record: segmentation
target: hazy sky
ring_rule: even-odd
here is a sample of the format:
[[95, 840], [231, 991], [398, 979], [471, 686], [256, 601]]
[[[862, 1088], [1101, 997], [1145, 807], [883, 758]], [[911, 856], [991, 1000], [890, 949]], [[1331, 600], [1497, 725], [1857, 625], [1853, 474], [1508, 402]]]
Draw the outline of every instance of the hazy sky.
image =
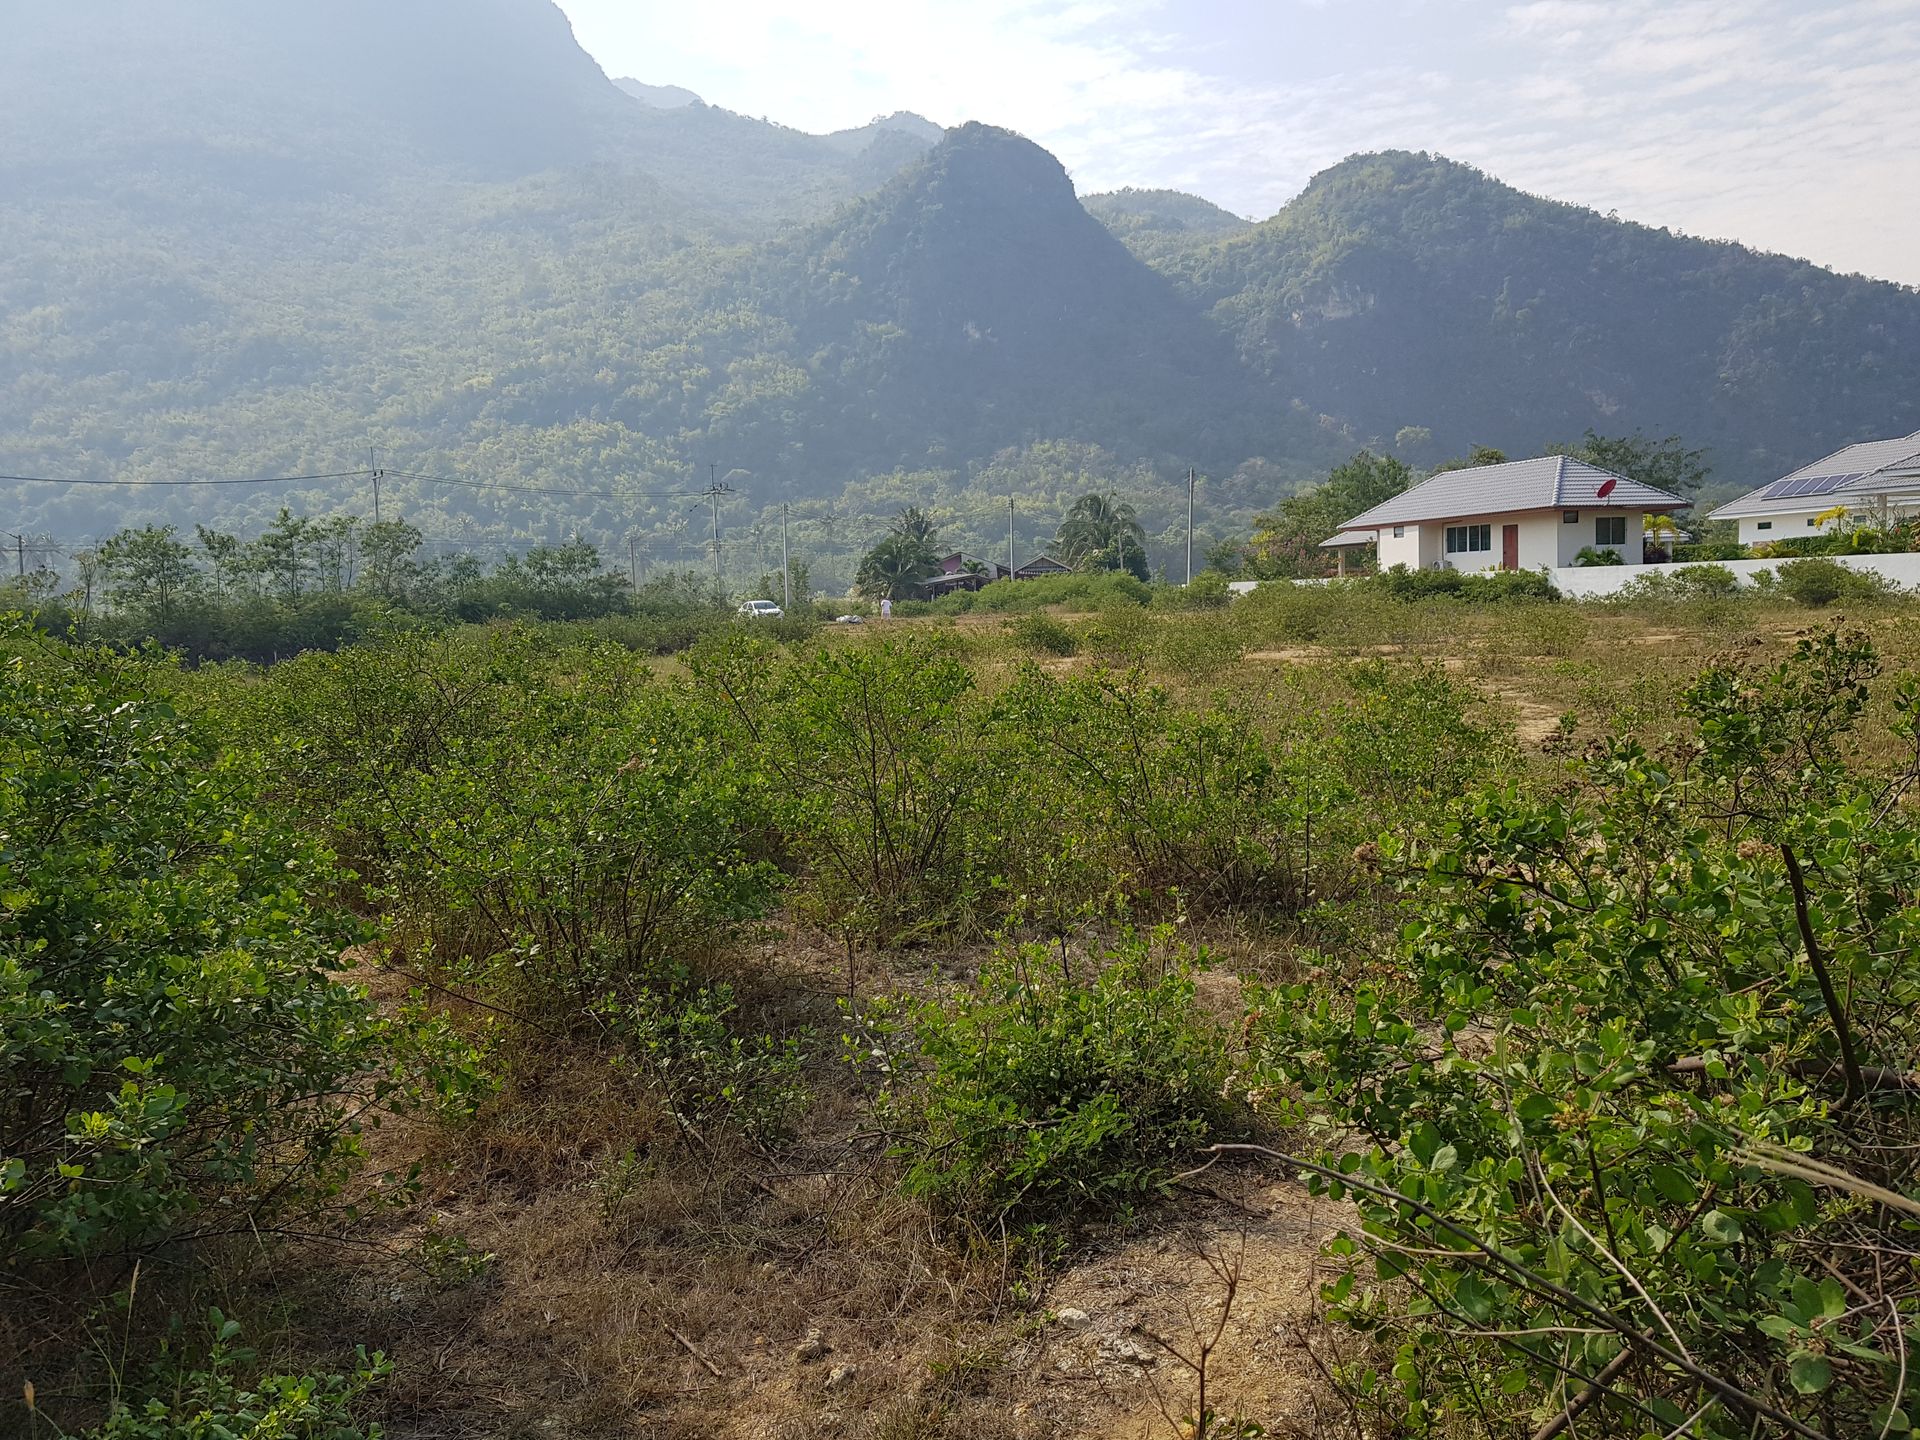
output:
[[583, 44], [611, 75], [688, 86], [711, 103], [815, 131], [851, 126], [892, 110], [914, 109], [945, 125], [977, 118], [1021, 131], [1062, 158], [1083, 193], [1129, 184], [1189, 189], [1245, 215], [1270, 215], [1318, 170], [1355, 151], [1391, 147], [1432, 150], [1473, 163], [1523, 188], [1658, 225], [1804, 256], [1827, 265], [1920, 285], [1920, 0], [1282, 0], [817, 0], [804, 6], [771, 0], [560, 0]]

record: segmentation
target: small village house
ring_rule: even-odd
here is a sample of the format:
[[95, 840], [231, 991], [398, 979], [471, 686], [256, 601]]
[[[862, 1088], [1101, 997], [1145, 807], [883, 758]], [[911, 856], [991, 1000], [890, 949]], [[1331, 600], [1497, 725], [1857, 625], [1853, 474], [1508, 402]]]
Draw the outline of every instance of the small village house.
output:
[[1566, 456], [1546, 457], [1444, 471], [1346, 522], [1324, 546], [1342, 553], [1352, 546], [1376, 543], [1380, 568], [1484, 570], [1558, 568], [1575, 565], [1582, 550], [1614, 551], [1624, 564], [1641, 564], [1647, 516], [1685, 510], [1691, 503], [1681, 497]]
[[1713, 512], [1712, 519], [1737, 521], [1739, 541], [1748, 545], [1824, 532], [1843, 517], [1882, 526], [1892, 520], [1920, 514], [1920, 431], [1908, 436], [1853, 444], [1754, 490]]
[[1014, 578], [1019, 581], [1073, 573], [1071, 567], [1049, 555], [1042, 554], [1034, 557], [1014, 571]]
[[1010, 572], [1004, 563], [986, 561], [965, 552], [955, 552], [939, 560], [940, 571], [919, 584], [920, 594], [927, 599], [935, 599], [959, 590], [977, 591], [992, 582], [1005, 579], [1026, 580], [1073, 573], [1071, 567], [1045, 554], [1038, 555]]
[[940, 571], [919, 584], [921, 592], [926, 598], [932, 599], [960, 590], [977, 591], [993, 581], [1009, 578], [1010, 572], [1004, 564], [982, 560], [965, 552], [955, 552], [939, 560]]

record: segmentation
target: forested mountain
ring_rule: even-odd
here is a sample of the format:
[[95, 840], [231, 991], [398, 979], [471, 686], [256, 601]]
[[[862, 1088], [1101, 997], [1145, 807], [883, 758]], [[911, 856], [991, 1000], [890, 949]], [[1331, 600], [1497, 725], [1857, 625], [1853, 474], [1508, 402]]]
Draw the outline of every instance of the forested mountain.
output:
[[1208, 244], [1251, 229], [1253, 223], [1203, 199], [1177, 190], [1127, 188], [1083, 197], [1082, 204], [1137, 256], [1151, 263], [1200, 248]]
[[[1485, 442], [1518, 454], [1596, 431], [1674, 433], [1709, 449], [1722, 481], [1753, 482], [1863, 435], [1920, 428], [1920, 297], [1912, 291], [1618, 221], [1528, 196], [1446, 160], [1394, 153], [1345, 161], [1259, 226], [1177, 191], [1124, 190], [1079, 201], [1055, 158], [1012, 133], [975, 123], [948, 132], [909, 112], [819, 136], [709, 106], [687, 92], [608, 80], [548, 0], [346, 0], [320, 8], [217, 0], [16, 0], [0, 62], [10, 115], [0, 147], [0, 473], [93, 479], [317, 474], [365, 467], [370, 446], [388, 468], [608, 495], [478, 491], [389, 476], [386, 501], [448, 545], [586, 536], [666, 565], [702, 559], [702, 524], [680, 492], [726, 476], [728, 565], [753, 574], [778, 503], [797, 501], [829, 584], [888, 503], [926, 499], [956, 544], [1004, 547], [1004, 499], [1125, 488], [1137, 499], [1159, 562], [1168, 559], [1187, 465], [1202, 467], [1202, 528], [1219, 537], [1365, 443], [1425, 464]], [[77, 542], [148, 520], [257, 530], [279, 510], [371, 513], [371, 486], [351, 477], [256, 490], [0, 487], [11, 529]], [[1052, 520], [1022, 511], [1021, 543], [1044, 541]]]
[[1429, 427], [1439, 454], [1491, 438], [1516, 455], [1583, 430], [1677, 432], [1710, 449], [1720, 471], [1742, 478], [1766, 478], [1863, 436], [1898, 434], [1920, 427], [1920, 294], [1906, 287], [1835, 274], [1802, 261], [1671, 233], [1525, 194], [1466, 166], [1427, 155], [1398, 152], [1355, 157], [1321, 174], [1274, 218], [1215, 247], [1168, 256], [1161, 261], [1238, 341], [1245, 360], [1284, 388], [1376, 435], [1405, 426]]

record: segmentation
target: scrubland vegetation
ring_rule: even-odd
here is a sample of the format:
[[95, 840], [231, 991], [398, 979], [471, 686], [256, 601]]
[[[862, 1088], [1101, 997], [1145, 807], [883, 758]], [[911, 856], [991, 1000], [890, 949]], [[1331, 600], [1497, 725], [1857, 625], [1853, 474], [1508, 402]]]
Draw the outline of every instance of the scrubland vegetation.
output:
[[1897, 596], [1797, 594], [1785, 571], [1771, 590], [1664, 582], [1603, 606], [1385, 582], [1170, 593], [1121, 576], [1005, 587], [1048, 608], [1002, 603], [998, 586], [921, 618], [855, 630], [718, 626], [670, 656], [583, 623], [409, 624], [268, 667], [178, 662], [8, 623], [0, 731], [0, 1431], [55, 1436], [653, 1435], [827, 1437], [1908, 1435], [1913, 1427], [1915, 985], [1920, 985], [1919, 616]]

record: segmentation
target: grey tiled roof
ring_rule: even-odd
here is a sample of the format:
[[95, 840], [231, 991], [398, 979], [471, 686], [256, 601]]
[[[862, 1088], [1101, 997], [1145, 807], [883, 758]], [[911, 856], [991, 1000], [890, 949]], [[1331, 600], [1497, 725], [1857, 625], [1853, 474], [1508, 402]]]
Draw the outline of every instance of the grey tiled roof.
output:
[[[1511, 512], [1590, 507], [1663, 511], [1687, 508], [1691, 503], [1680, 497], [1563, 455], [1545, 457], [1442, 472], [1343, 524], [1342, 531], [1400, 524], [1494, 515]], [[1597, 496], [1599, 487], [1609, 481], [1616, 482], [1614, 490], [1604, 501]]]
[[1360, 531], [1342, 529], [1340, 533], [1320, 543], [1322, 548], [1342, 548], [1376, 543], [1378, 536], [1372, 530]]
[[1712, 512], [1712, 519], [1739, 519], [1783, 513], [1817, 512], [1865, 498], [1896, 495], [1920, 499], [1920, 431], [1908, 436], [1853, 444], [1754, 490]]

